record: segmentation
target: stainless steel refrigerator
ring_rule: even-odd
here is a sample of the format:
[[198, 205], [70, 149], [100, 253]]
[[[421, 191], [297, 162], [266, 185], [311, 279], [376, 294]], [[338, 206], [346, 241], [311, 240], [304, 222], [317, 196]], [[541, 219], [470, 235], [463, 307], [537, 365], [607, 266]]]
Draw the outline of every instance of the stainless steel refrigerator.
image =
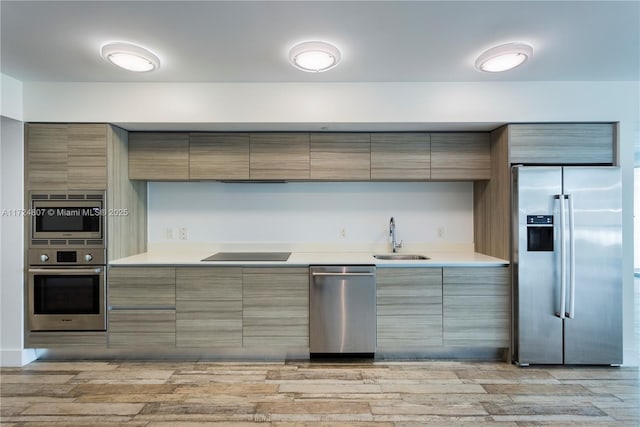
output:
[[513, 166], [512, 171], [512, 261], [514, 304], [513, 360], [521, 366], [532, 364], [618, 365], [622, 363], [622, 245], [621, 178], [619, 167], [565, 167]]

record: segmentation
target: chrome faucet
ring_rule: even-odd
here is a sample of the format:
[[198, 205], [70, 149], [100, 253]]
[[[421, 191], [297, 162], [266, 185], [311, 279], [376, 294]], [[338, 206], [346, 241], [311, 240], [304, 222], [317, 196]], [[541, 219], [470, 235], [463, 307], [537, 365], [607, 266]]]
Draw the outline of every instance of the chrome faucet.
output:
[[393, 217], [391, 217], [389, 227], [389, 234], [391, 237], [392, 252], [395, 253], [398, 249], [402, 247], [402, 241], [398, 242], [397, 243], [396, 230], [396, 226], [395, 221]]

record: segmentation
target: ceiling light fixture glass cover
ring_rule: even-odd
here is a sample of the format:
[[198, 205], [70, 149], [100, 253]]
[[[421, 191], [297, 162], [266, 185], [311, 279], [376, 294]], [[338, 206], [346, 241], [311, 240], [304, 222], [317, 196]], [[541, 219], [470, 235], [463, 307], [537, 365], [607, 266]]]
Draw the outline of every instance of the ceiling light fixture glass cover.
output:
[[159, 58], [153, 53], [147, 49], [141, 46], [126, 42], [112, 42], [102, 45], [101, 50], [102, 56], [113, 64], [130, 71], [139, 72], [148, 72], [159, 68], [160, 64]]
[[509, 43], [494, 47], [482, 53], [476, 61], [475, 65], [478, 70], [486, 72], [500, 72], [509, 70], [520, 65], [533, 56], [533, 46], [523, 43]]
[[291, 49], [289, 55], [290, 62], [297, 68], [303, 71], [310, 72], [323, 72], [333, 68], [341, 61], [340, 52], [336, 46], [325, 42], [315, 41], [311, 41], [298, 44]]

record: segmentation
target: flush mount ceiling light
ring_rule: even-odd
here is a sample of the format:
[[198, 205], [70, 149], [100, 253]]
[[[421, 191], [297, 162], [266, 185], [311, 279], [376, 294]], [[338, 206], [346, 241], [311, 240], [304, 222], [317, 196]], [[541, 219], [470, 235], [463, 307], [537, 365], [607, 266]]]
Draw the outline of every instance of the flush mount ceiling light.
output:
[[101, 48], [101, 52], [102, 56], [113, 64], [130, 71], [139, 72], [148, 72], [159, 68], [160, 64], [159, 58], [153, 53], [147, 49], [141, 46], [126, 42], [111, 42], [104, 44]]
[[340, 51], [333, 45], [325, 42], [315, 41], [311, 41], [298, 44], [291, 49], [289, 55], [290, 62], [297, 68], [303, 71], [310, 72], [323, 72], [334, 68], [340, 61]]
[[533, 47], [524, 43], [510, 43], [494, 47], [482, 53], [476, 61], [475, 65], [478, 70], [485, 72], [500, 72], [509, 70], [522, 64], [529, 58], [533, 56]]

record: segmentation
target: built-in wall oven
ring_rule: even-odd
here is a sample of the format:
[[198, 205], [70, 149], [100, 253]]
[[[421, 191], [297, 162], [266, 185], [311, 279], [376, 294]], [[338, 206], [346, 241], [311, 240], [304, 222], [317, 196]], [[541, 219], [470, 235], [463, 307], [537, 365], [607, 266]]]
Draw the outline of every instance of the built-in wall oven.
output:
[[104, 214], [104, 192], [85, 193], [66, 192], [62, 193], [31, 193], [30, 237], [29, 241], [27, 283], [28, 331], [106, 331], [106, 262]]

